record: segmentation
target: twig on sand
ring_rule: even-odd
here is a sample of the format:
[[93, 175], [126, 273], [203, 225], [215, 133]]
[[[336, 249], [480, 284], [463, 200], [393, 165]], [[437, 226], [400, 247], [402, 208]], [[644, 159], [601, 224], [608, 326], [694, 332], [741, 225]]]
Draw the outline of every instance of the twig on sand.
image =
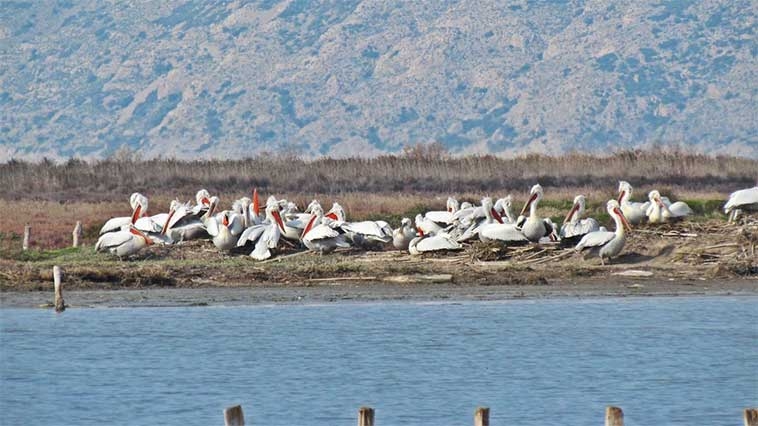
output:
[[311, 251], [307, 250], [287, 255], [282, 256], [278, 256], [274, 258], [263, 261], [258, 264], [261, 265], [274, 262], [281, 262], [281, 261], [304, 255], [311, 253]]
[[574, 250], [568, 249], [554, 256], [546, 257], [524, 262], [522, 263], [529, 264], [539, 264], [554, 261], [568, 257], [576, 253]]
[[310, 282], [328, 282], [351, 281], [376, 281], [378, 277], [374, 276], [352, 276], [350, 277], [342, 277], [320, 278], [313, 278], [307, 280]]

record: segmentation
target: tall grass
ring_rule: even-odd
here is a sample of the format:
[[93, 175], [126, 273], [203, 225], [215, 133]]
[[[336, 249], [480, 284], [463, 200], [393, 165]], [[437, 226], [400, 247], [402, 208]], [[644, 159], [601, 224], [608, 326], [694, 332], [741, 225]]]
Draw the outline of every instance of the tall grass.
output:
[[472, 156], [459, 158], [425, 155], [386, 156], [369, 159], [330, 159], [304, 160], [296, 157], [264, 156], [240, 160], [181, 161], [172, 159], [158, 159], [142, 161], [121, 158], [90, 162], [73, 159], [61, 164], [46, 161], [35, 163], [11, 160], [0, 165], [0, 199], [31, 199], [95, 201], [122, 200], [134, 191], [166, 195], [193, 194], [198, 188], [206, 188], [213, 193], [248, 193], [253, 186], [270, 193], [310, 194], [381, 193], [497, 193], [526, 190], [537, 181], [547, 188], [614, 188], [620, 179], [629, 180], [636, 186], [654, 186], [679, 190], [695, 190], [725, 192], [755, 184], [758, 177], [758, 159], [714, 156], [661, 150], [657, 151], [627, 151], [604, 157], [575, 153], [559, 156], [530, 155], [509, 159], [490, 156]]

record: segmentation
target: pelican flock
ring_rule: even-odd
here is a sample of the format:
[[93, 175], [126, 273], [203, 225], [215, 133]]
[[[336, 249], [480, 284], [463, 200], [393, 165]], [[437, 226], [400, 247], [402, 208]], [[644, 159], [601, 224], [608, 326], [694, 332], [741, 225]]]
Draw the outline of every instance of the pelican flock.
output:
[[[270, 195], [262, 209], [257, 189], [253, 190], [251, 196], [230, 201], [229, 209], [221, 210], [222, 201], [203, 188], [195, 194], [195, 203], [172, 200], [167, 212], [148, 215], [148, 197], [136, 192], [129, 197], [130, 215], [111, 219], [102, 226], [95, 250], [112, 253], [120, 258], [128, 257], [153, 244], [172, 245], [195, 239], [209, 240], [222, 253], [234, 253], [247, 250], [251, 258], [259, 261], [271, 258], [284, 249], [300, 247], [321, 254], [329, 253], [338, 249], [360, 249], [383, 250], [389, 247], [416, 255], [424, 253], [461, 250], [476, 240], [508, 246], [535, 244], [551, 244], [572, 245], [577, 252], [597, 252], [602, 264], [621, 255], [633, 225], [663, 223], [693, 215], [693, 210], [683, 201], [672, 202], [657, 190], [650, 191], [646, 202], [632, 202], [633, 187], [629, 182], [620, 181], [617, 196], [607, 201], [606, 211], [615, 224], [614, 231], [608, 231], [594, 218], [586, 216], [586, 196], [576, 195], [559, 231], [549, 217], [540, 217], [539, 203], [544, 198], [544, 189], [539, 183], [532, 187], [518, 218], [513, 211], [513, 195], [508, 195], [495, 201], [489, 196], [482, 198], [478, 205], [448, 197], [445, 210], [435, 210], [417, 214], [414, 220], [403, 218], [395, 230], [384, 220], [349, 221], [345, 209], [336, 201], [326, 213], [318, 200], [314, 200], [301, 212], [295, 203]], [[741, 213], [758, 212], [758, 186], [733, 192], [724, 206], [724, 212], [733, 222]]]

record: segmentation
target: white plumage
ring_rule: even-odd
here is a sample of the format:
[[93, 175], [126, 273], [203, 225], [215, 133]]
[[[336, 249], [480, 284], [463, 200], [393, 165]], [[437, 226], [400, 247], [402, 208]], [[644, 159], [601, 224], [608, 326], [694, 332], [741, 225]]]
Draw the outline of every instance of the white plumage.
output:
[[418, 255], [425, 252], [440, 251], [448, 251], [459, 250], [463, 248], [462, 245], [455, 241], [449, 234], [442, 232], [435, 235], [423, 236], [417, 237], [410, 241], [408, 249], [410, 254], [414, 255]]
[[729, 215], [729, 221], [735, 221], [741, 212], [742, 211], [749, 211], [753, 212], [758, 211], [758, 186], [755, 187], [739, 190], [732, 193], [724, 206], [724, 210], [725, 214]]

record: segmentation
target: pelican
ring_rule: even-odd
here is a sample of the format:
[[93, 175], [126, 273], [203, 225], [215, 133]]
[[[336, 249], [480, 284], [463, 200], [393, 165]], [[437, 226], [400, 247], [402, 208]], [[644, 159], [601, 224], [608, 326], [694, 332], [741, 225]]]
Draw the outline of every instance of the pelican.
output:
[[572, 208], [567, 215], [560, 230], [560, 237], [564, 240], [577, 240], [588, 233], [599, 230], [599, 223], [593, 218], [581, 218], [585, 210], [585, 205], [586, 201], [584, 195], [577, 195], [574, 200]]
[[742, 211], [749, 211], [754, 212], [758, 211], [758, 186], [755, 187], [736, 191], [732, 193], [724, 206], [724, 211], [729, 217], [729, 222], [734, 222]]
[[416, 237], [416, 230], [411, 226], [411, 222], [409, 218], [403, 218], [401, 221], [401, 226], [393, 231], [393, 245], [396, 249], [401, 250], [407, 250], [409, 246], [411, 240]]
[[627, 220], [632, 224], [639, 224], [648, 218], [646, 212], [651, 202], [640, 203], [638, 202], [631, 202], [630, 200], [633, 190], [631, 185], [626, 181], [619, 181], [619, 189], [618, 202]]
[[626, 239], [624, 228], [625, 227], [631, 232], [631, 226], [624, 215], [617, 200], [612, 200], [607, 201], [607, 211], [615, 221], [615, 232], [603, 231], [596, 231], [586, 234], [575, 247], [575, 251], [581, 251], [585, 249], [599, 250], [599, 255], [601, 259], [601, 263], [605, 265], [605, 258], [610, 259], [617, 256], [624, 247]]
[[444, 232], [441, 232], [434, 235], [419, 236], [410, 241], [408, 249], [411, 255], [418, 255], [425, 252], [440, 251], [451, 251], [460, 250], [463, 248], [461, 244], [457, 242], [448, 234]]
[[124, 230], [106, 233], [99, 237], [94, 249], [99, 252], [107, 251], [114, 254], [120, 258], [132, 255], [136, 253], [143, 248], [153, 244], [152, 240], [142, 232], [131, 226]]
[[549, 236], [553, 230], [552, 222], [547, 222], [538, 216], [536, 212], [539, 201], [543, 198], [543, 190], [540, 184], [532, 186], [530, 193], [530, 198], [524, 206], [520, 214], [523, 216], [526, 211], [529, 210], [529, 215], [524, 222], [522, 226], [522, 231], [527, 238], [533, 242], [539, 242], [542, 237]]
[[129, 203], [132, 209], [132, 215], [125, 217], [118, 217], [110, 219], [103, 225], [99, 233], [101, 235], [102, 235], [108, 232], [112, 232], [122, 230], [132, 225], [140, 218], [147, 215], [148, 200], [145, 196], [137, 192], [131, 194]]
[[425, 213], [424, 217], [436, 223], [443, 225], [448, 225], [452, 223], [454, 219], [454, 215], [459, 209], [460, 205], [458, 201], [453, 197], [449, 197], [446, 202], [446, 211], [430, 211]]
[[486, 196], [482, 201], [482, 206], [486, 219], [478, 228], [478, 233], [481, 241], [490, 241], [494, 240], [509, 243], [524, 243], [529, 241], [522, 231], [513, 224], [499, 223], [494, 219], [492, 214], [493, 210], [492, 199]]
[[213, 244], [220, 250], [228, 251], [235, 247], [238, 239], [244, 229], [242, 217], [231, 211], [226, 210], [221, 212], [216, 216], [210, 217], [205, 223], [208, 234], [212, 237]]
[[350, 247], [343, 235], [333, 228], [325, 223], [323, 211], [321, 207], [317, 205], [312, 208], [312, 215], [301, 236], [302, 243], [310, 250], [317, 251], [321, 254], [332, 252], [338, 247]]
[[494, 211], [498, 213], [503, 223], [515, 223], [516, 219], [514, 214], [512, 210], [512, 197], [509, 193], [506, 197], [498, 199], [495, 203], [494, 207]]
[[237, 243], [238, 247], [244, 246], [247, 242], [255, 242], [255, 247], [250, 256], [257, 260], [264, 260], [271, 257], [271, 249], [275, 249], [278, 245], [281, 234], [284, 230], [284, 226], [277, 203], [268, 203], [265, 210], [265, 219], [264, 223], [250, 227], [244, 230]]
[[444, 230], [441, 226], [435, 222], [425, 217], [421, 214], [417, 214], [414, 221], [416, 229], [418, 230], [418, 232], [424, 235], [433, 235]]
[[646, 211], [646, 214], [650, 223], [661, 223], [669, 221], [671, 219], [678, 219], [692, 214], [693, 212], [687, 204], [681, 201], [669, 204], [665, 203], [657, 190], [653, 190], [648, 195], [650, 203]]

